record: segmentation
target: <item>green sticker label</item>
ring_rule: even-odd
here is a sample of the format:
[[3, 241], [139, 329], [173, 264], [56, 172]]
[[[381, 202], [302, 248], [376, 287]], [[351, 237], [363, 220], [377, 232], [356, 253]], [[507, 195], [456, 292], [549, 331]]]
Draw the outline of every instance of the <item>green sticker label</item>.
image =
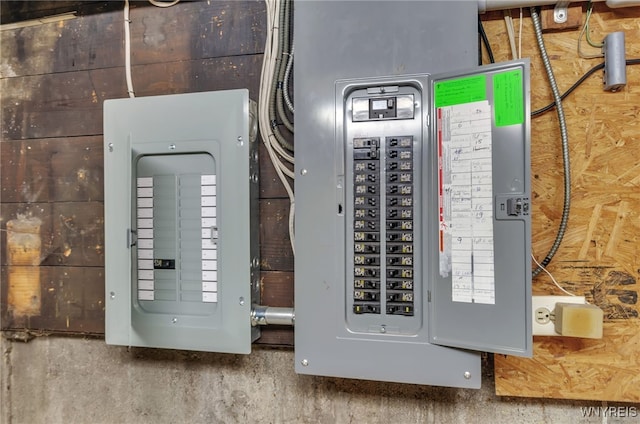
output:
[[524, 122], [523, 78], [521, 68], [516, 70], [499, 73], [493, 76], [494, 109], [495, 123], [497, 127], [519, 124]]
[[451, 80], [436, 82], [434, 87], [435, 105], [437, 108], [441, 107], [486, 100], [486, 76], [483, 74]]

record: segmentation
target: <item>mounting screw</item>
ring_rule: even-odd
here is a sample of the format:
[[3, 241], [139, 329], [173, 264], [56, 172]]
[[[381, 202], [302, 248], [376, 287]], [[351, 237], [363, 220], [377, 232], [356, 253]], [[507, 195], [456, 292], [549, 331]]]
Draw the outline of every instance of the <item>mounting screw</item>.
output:
[[242, 307], [245, 303], [245, 301], [244, 297], [240, 297], [239, 299], [239, 303]]
[[111, 291], [110, 293], [110, 297], [111, 299], [115, 299], [115, 292]]
[[463, 375], [464, 375], [464, 378], [468, 380], [469, 379], [471, 378], [471, 373], [469, 371], [465, 371]]
[[179, 321], [178, 320], [175, 316], [172, 320], [172, 323], [175, 324]]
[[243, 146], [244, 142], [243, 144], [243, 138], [242, 136], [238, 136], [237, 139], [237, 143], [238, 147], [239, 147]]
[[168, 146], [169, 150], [174, 150], [176, 149], [176, 145], [175, 144], [171, 144]]
[[302, 366], [306, 366], [305, 367], [309, 365], [309, 361], [306, 359], [305, 359], [301, 360], [301, 362]]
[[306, 175], [308, 171], [306, 170], [308, 169], [301, 169], [300, 174], [302, 175]]
[[109, 143], [108, 146], [109, 152], [113, 152], [114, 145], [112, 144], [114, 143]]
[[381, 333], [386, 333], [386, 327], [385, 325], [381, 325], [380, 332]]

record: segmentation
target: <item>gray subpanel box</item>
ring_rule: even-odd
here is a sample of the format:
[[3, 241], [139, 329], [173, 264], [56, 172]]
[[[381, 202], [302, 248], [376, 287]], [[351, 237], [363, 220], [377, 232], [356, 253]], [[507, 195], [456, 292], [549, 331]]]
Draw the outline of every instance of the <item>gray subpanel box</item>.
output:
[[250, 323], [251, 304], [259, 297], [258, 196], [258, 158], [256, 138], [255, 103], [249, 99], [248, 89], [109, 100], [104, 103], [106, 282], [106, 340], [108, 344], [250, 354], [252, 342], [259, 337], [259, 330]]
[[[476, 2], [297, 2], [295, 12], [296, 199], [295, 330], [296, 373], [470, 388], [480, 387], [480, 350], [530, 356], [532, 347], [530, 312], [531, 275], [530, 268], [528, 62], [515, 62], [459, 72], [451, 70], [471, 68], [477, 63]], [[441, 233], [440, 200], [452, 201], [440, 195], [440, 187], [451, 182], [439, 179], [441, 160], [437, 126], [459, 124], [458, 120], [438, 121], [438, 113], [459, 114], [477, 101], [485, 119], [481, 129], [492, 133], [493, 151], [488, 158], [494, 174], [482, 189], [485, 212], [476, 228], [491, 233], [493, 255], [472, 247], [468, 252], [453, 246], [451, 232]], [[494, 86], [506, 78], [507, 90], [498, 89], [500, 122], [496, 124]], [[520, 108], [516, 118], [505, 112], [506, 96]], [[457, 97], [468, 85], [477, 94], [469, 98]], [[468, 207], [464, 216], [455, 214], [457, 219], [475, 220]], [[471, 193], [455, 196], [456, 201], [472, 199]], [[480, 283], [490, 280], [494, 283], [486, 292]], [[475, 274], [464, 271], [475, 264]], [[480, 271], [495, 274], [485, 278]], [[456, 287], [454, 277], [463, 277]], [[442, 175], [452, 176], [448, 167]], [[440, 239], [446, 240], [441, 253]]]

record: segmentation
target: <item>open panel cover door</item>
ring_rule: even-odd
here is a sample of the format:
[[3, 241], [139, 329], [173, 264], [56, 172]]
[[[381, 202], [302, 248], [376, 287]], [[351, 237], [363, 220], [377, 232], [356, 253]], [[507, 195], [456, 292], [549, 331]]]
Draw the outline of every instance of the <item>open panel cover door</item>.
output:
[[435, 173], [423, 173], [425, 193], [423, 208], [428, 236], [424, 238], [425, 263], [431, 264], [431, 269], [425, 270], [430, 286], [430, 338], [434, 344], [522, 356], [532, 356], [531, 292], [530, 155], [530, 116], [529, 61], [515, 61], [477, 68], [471, 71], [433, 75], [430, 84], [431, 104], [431, 145], [423, 150], [425, 164], [430, 162]]

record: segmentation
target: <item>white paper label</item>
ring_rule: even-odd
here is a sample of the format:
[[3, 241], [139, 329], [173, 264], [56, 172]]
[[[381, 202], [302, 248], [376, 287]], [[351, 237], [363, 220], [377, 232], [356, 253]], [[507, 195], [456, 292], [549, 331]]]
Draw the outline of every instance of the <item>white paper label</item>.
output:
[[140, 237], [137, 241], [137, 245], [139, 249], [153, 249], [153, 239], [140, 239]]
[[139, 270], [138, 273], [138, 279], [141, 280], [153, 280], [154, 278], [154, 271], [152, 270]]
[[140, 249], [140, 247], [137, 251], [139, 260], [140, 259], [153, 259], [153, 257], [154, 251], [151, 249]]
[[215, 185], [216, 183], [216, 175], [201, 175], [201, 185]]
[[153, 198], [147, 197], [139, 197], [137, 200], [137, 207], [140, 208], [152, 208], [153, 206]]
[[137, 197], [142, 198], [154, 197], [153, 196], [153, 188], [151, 187], [138, 187], [137, 192]]
[[202, 270], [217, 270], [217, 261], [213, 260], [203, 260], [202, 263]]
[[207, 292], [216, 292], [217, 290], [217, 282], [202, 281], [202, 291]]
[[495, 286], [494, 273], [492, 163], [491, 109], [488, 101], [477, 102], [445, 107], [438, 109], [438, 130], [440, 231], [440, 274], [444, 277], [451, 275], [452, 281], [452, 300], [456, 302], [470, 302], [488, 304], [495, 304]]
[[215, 292], [202, 292], [202, 296], [203, 302], [208, 303], [213, 303], [217, 302], [217, 293]]
[[202, 207], [201, 212], [201, 217], [216, 217], [216, 207]]
[[202, 274], [202, 280], [205, 281], [217, 281], [217, 271], [203, 271]]
[[137, 180], [137, 187], [153, 187], [153, 177], [138, 177]]
[[139, 218], [137, 221], [137, 227], [138, 229], [143, 228], [153, 228], [153, 219], [143, 218]]
[[205, 185], [201, 186], [201, 196], [215, 196], [216, 194], [216, 187], [215, 185], [207, 186], [203, 186]]
[[138, 208], [137, 213], [137, 217], [140, 218], [153, 218], [153, 208]]
[[138, 289], [141, 290], [154, 290], [154, 281], [152, 280], [138, 280]]
[[201, 206], [216, 206], [216, 196], [204, 196], [202, 197], [201, 198]]
[[154, 269], [153, 264], [153, 260], [147, 259], [139, 259], [138, 262], [138, 269], [147, 270], [152, 270]]
[[154, 299], [154, 291], [150, 290], [138, 290], [138, 299], [141, 300], [153, 301]]
[[202, 258], [200, 259], [207, 260], [216, 260], [217, 258], [217, 250], [213, 249], [211, 250], [202, 250]]
[[153, 229], [138, 229], [137, 233], [138, 237], [138, 239], [152, 239], [153, 237]]

